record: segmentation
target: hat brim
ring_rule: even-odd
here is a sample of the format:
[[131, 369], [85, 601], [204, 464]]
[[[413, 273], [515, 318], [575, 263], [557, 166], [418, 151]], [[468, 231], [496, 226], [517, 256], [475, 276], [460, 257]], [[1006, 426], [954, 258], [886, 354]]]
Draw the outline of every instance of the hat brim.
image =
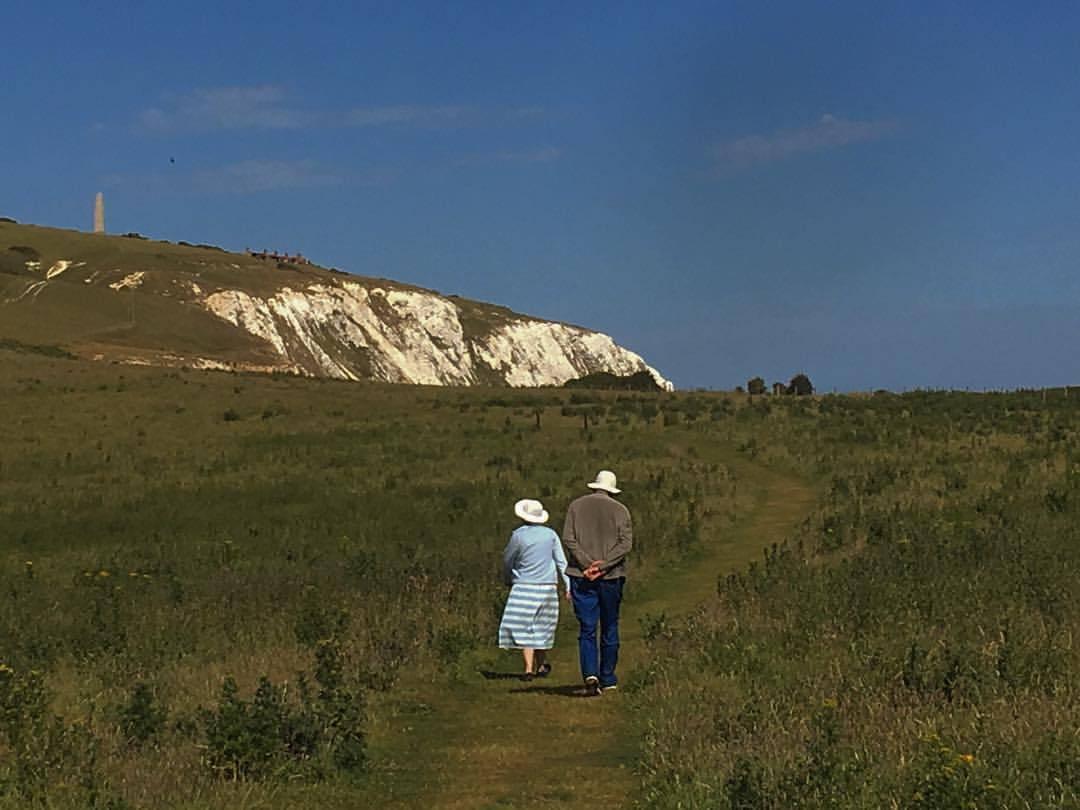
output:
[[546, 510], [542, 511], [540, 515], [532, 515], [516, 508], [515, 509], [515, 513], [518, 517], [526, 522], [533, 524], [544, 524], [548, 522], [549, 514]]
[[590, 482], [586, 485], [593, 490], [602, 490], [614, 494], [619, 494], [622, 490], [615, 487], [610, 487], [604, 484], [596, 482]]

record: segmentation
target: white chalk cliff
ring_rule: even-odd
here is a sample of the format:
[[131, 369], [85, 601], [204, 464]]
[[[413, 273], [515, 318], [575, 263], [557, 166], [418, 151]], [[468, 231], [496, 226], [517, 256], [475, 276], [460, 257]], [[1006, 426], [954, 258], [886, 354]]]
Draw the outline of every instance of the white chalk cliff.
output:
[[51, 342], [77, 356], [131, 364], [268, 372], [283, 371], [316, 377], [452, 386], [487, 385], [525, 387], [556, 385], [593, 373], [605, 372], [622, 376], [646, 373], [664, 390], [673, 386], [636, 354], [616, 344], [610, 336], [572, 325], [541, 320], [494, 305], [451, 296], [386, 279], [346, 274], [288, 256], [230, 252], [212, 245], [175, 244], [129, 234], [123, 237], [22, 225], [0, 218], [0, 320], [7, 336], [18, 338], [22, 328], [38, 342], [47, 324]]
[[239, 289], [220, 289], [205, 295], [201, 302], [210, 312], [266, 342], [279, 359], [282, 368], [309, 375], [435, 385], [505, 384], [518, 387], [556, 385], [596, 371], [627, 375], [647, 370], [661, 387], [670, 390], [672, 385], [635, 353], [617, 345], [610, 336], [578, 327], [534, 319], [497, 308], [446, 297], [430, 291], [355, 281], [319, 280], [297, 290], [287, 286], [264, 298]]

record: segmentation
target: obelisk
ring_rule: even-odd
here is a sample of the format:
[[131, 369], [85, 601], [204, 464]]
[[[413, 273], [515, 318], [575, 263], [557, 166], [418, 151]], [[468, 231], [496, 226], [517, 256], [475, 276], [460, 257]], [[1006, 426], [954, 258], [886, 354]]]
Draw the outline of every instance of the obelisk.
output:
[[105, 233], [105, 214], [103, 193], [98, 192], [95, 199], [93, 222], [93, 233]]

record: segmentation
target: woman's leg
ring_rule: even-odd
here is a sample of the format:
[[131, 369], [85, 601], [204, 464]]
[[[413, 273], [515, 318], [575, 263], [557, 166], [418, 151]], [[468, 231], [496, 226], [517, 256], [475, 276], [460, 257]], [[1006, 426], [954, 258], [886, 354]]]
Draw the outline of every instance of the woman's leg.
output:
[[532, 674], [534, 671], [533, 664], [534, 666], [534, 649], [530, 648], [523, 648], [522, 650], [524, 661], [524, 668], [525, 674]]

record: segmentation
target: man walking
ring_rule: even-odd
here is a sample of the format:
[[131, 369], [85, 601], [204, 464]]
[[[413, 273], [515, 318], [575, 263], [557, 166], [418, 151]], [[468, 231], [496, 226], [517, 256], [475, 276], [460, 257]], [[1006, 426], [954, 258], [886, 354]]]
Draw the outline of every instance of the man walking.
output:
[[[579, 651], [581, 672], [590, 694], [598, 695], [617, 686], [615, 671], [619, 648], [618, 622], [625, 577], [625, 558], [632, 548], [632, 528], [629, 510], [613, 497], [620, 493], [614, 472], [603, 470], [587, 486], [594, 491], [573, 501], [568, 509], [562, 538], [568, 554], [567, 574], [570, 578], [573, 607], [580, 626]], [[600, 629], [599, 648], [597, 642], [598, 624]]]

